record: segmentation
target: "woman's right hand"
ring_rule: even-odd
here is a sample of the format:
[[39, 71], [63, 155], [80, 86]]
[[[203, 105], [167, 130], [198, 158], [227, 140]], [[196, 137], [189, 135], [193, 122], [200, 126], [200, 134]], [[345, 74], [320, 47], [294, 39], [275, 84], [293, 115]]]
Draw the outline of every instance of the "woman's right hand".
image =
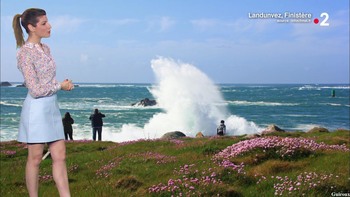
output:
[[62, 82], [61, 83], [61, 89], [66, 91], [70, 91], [70, 90], [74, 89], [74, 83], [73, 85], [72, 80], [69, 80], [67, 79]]

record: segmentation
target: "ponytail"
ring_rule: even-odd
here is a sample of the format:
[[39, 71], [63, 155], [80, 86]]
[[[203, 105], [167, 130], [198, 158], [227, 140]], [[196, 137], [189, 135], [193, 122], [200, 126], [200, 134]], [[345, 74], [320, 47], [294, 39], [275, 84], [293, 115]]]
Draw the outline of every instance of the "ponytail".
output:
[[23, 33], [20, 22], [20, 19], [22, 15], [20, 14], [16, 14], [13, 19], [13, 28], [15, 36], [17, 48], [18, 48], [24, 45], [25, 42], [24, 39]]
[[30, 33], [28, 26], [29, 24], [35, 27], [37, 27], [36, 26], [38, 22], [38, 17], [41, 16], [46, 15], [46, 14], [45, 10], [37, 8], [32, 8], [25, 10], [22, 15], [20, 14], [16, 14], [13, 19], [13, 28], [16, 40], [17, 45], [17, 49], [25, 44], [23, 32], [21, 26], [25, 29], [28, 34]]

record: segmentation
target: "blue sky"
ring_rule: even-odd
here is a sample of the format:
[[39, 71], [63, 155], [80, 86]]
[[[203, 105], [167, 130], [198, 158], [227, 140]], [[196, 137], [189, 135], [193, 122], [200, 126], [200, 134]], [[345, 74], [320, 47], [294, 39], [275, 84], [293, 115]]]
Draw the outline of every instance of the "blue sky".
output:
[[[153, 83], [155, 80], [150, 61], [158, 56], [167, 57], [194, 65], [209, 76], [216, 83], [250, 83], [254, 84], [273, 83], [349, 83], [349, 0], [283, 0], [251, 0], [243, 1], [221, 0], [152, 0], [148, 1], [134, 0], [123, 1], [119, 0], [52, 1], [44, 0], [1, 0], [1, 81], [22, 82], [22, 77], [16, 66], [16, 46], [12, 28], [12, 17], [30, 7], [38, 7], [46, 10], [49, 21], [52, 25], [51, 38], [41, 40], [50, 46], [52, 54], [57, 64], [57, 77], [60, 81], [68, 77], [76, 82], [125, 83]], [[249, 13], [284, 14], [285, 12], [306, 13], [312, 14], [311, 23], [290, 22], [282, 23], [272, 19], [252, 19], [248, 17]], [[324, 12], [328, 14], [327, 26], [313, 23], [313, 19], [326, 20], [319, 15]]]

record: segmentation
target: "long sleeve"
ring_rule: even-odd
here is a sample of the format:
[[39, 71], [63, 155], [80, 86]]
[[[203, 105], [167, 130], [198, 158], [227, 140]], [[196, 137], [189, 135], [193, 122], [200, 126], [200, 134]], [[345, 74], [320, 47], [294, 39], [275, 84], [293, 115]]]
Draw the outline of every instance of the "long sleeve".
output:
[[54, 94], [61, 89], [60, 83], [56, 79], [56, 66], [50, 54], [49, 46], [43, 45], [42, 48], [37, 44], [26, 43], [17, 53], [18, 68], [22, 73], [24, 78], [25, 84], [29, 91], [29, 94], [35, 98], [49, 96]]

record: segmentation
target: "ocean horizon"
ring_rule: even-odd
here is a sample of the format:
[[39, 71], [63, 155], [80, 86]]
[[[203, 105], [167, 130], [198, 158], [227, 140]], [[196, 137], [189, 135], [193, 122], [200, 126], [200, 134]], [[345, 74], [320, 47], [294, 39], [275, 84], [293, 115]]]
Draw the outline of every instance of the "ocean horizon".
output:
[[[74, 139], [91, 139], [91, 127], [88, 119], [94, 108], [98, 108], [105, 115], [102, 140], [116, 142], [140, 139], [158, 138], [166, 132], [178, 130], [193, 138], [197, 132], [201, 132], [208, 136], [214, 135], [220, 119], [224, 119], [228, 128], [228, 135], [240, 135], [260, 132], [270, 124], [274, 124], [287, 131], [306, 131], [314, 127], [324, 127], [330, 130], [341, 129], [349, 129], [349, 96], [350, 84], [214, 84], [209, 88], [217, 89], [222, 99], [213, 98], [213, 91], [205, 93], [198, 98], [194, 89], [184, 94], [185, 98], [179, 96], [176, 92], [172, 94], [171, 88], [177, 91], [176, 87], [170, 87], [166, 90], [159, 90], [160, 84], [142, 83], [76, 83], [77, 87], [71, 92], [59, 91], [58, 96], [59, 104], [62, 116], [68, 110], [75, 121], [73, 125]], [[10, 87], [1, 87], [1, 141], [16, 140], [22, 103], [27, 93], [27, 88], [15, 87], [21, 83], [12, 82]], [[131, 105], [145, 98], [161, 100], [156, 106], [146, 107]], [[198, 87], [200, 92], [207, 92], [206, 87]], [[180, 85], [180, 90], [186, 91], [188, 87]], [[157, 96], [157, 91], [163, 91], [164, 96]], [[163, 100], [174, 96], [179, 98], [174, 100]], [[200, 97], [211, 97], [208, 101]], [[335, 98], [331, 95], [334, 90]], [[181, 112], [174, 112], [173, 108]], [[218, 115], [222, 112], [222, 116]]]
[[[62, 115], [69, 111], [74, 120], [73, 129], [73, 139], [92, 139], [91, 124], [89, 118], [94, 109], [98, 109], [105, 114], [102, 140], [119, 142], [142, 139], [152, 139], [159, 138], [167, 132], [176, 131], [182, 131], [186, 136], [193, 137], [200, 131], [205, 136], [216, 136], [216, 129], [221, 120], [225, 120], [227, 135], [239, 135], [259, 133], [270, 124], [274, 124], [287, 131], [306, 131], [314, 127], [324, 127], [330, 130], [341, 128], [349, 129], [349, 96], [350, 84], [344, 84], [249, 84], [216, 84], [204, 73], [194, 66], [188, 64], [176, 62], [170, 59], [161, 58], [151, 62], [155, 78], [155, 83], [76, 83], [77, 87], [72, 91], [61, 91], [57, 93], [60, 110]], [[1, 141], [16, 140], [22, 104], [27, 94], [27, 89], [14, 86], [8, 87], [1, 87]], [[155, 106], [132, 105], [146, 98], [157, 101]]]

